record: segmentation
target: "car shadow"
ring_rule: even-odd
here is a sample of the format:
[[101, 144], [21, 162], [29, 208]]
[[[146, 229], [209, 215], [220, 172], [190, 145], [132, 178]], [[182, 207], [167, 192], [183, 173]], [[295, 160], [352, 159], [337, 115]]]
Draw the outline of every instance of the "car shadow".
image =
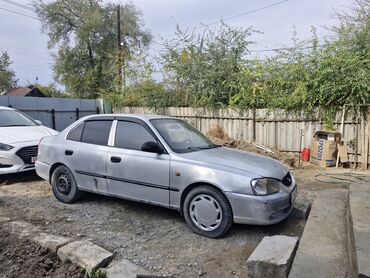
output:
[[180, 213], [176, 210], [152, 204], [125, 199], [113, 196], [109, 196], [88, 192], [84, 192], [83, 196], [77, 203], [94, 203], [99, 202], [107, 204], [109, 206], [118, 206], [130, 211], [139, 214], [146, 213], [144, 214], [163, 217], [163, 219], [177, 219], [181, 220], [182, 218]]
[[0, 185], [9, 185], [17, 183], [24, 183], [38, 181], [42, 180], [43, 179], [39, 177], [34, 170], [29, 171], [11, 174], [6, 174], [0, 175]]
[[290, 216], [289, 215], [286, 219], [278, 223], [270, 225], [252, 225], [238, 224], [234, 224], [232, 229], [226, 236], [237, 236], [242, 234], [246, 232], [254, 234], [262, 239], [262, 237], [266, 236], [281, 235], [301, 237], [303, 232], [306, 221], [302, 220], [296, 219]]

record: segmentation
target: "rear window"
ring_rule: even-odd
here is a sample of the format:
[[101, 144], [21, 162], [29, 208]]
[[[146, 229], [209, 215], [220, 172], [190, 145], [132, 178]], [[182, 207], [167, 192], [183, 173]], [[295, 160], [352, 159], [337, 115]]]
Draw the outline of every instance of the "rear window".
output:
[[81, 142], [99, 145], [107, 145], [112, 122], [111, 120], [106, 121], [104, 120], [100, 120], [98, 121], [87, 121], [84, 126], [81, 138]]

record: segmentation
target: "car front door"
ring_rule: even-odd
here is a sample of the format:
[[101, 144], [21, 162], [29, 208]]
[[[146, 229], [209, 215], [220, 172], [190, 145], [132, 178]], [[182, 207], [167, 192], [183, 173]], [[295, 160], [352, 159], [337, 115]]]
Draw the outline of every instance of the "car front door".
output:
[[169, 206], [169, 167], [170, 161], [168, 153], [161, 154], [141, 151], [142, 145], [147, 142], [159, 142], [151, 129], [144, 121], [134, 118], [126, 120], [119, 120], [114, 123], [116, 124], [114, 143], [109, 149], [107, 160], [107, 169], [108, 191], [109, 193], [131, 199], [167, 206]]
[[106, 168], [108, 149], [108, 141], [111, 129], [113, 118], [110, 120], [105, 117], [100, 120], [93, 119], [85, 121], [70, 132], [65, 143], [64, 153], [66, 164], [73, 172], [78, 186], [86, 190], [97, 192], [107, 192]]

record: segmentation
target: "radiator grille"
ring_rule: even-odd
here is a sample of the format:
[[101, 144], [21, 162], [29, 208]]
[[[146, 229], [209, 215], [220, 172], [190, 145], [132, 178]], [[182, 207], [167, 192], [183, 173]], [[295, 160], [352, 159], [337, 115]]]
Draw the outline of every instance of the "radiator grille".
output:
[[32, 157], [36, 157], [38, 152], [38, 146], [28, 146], [30, 147], [26, 147], [22, 148], [16, 152], [16, 155], [20, 157], [26, 165], [27, 164], [33, 164], [31, 160]]

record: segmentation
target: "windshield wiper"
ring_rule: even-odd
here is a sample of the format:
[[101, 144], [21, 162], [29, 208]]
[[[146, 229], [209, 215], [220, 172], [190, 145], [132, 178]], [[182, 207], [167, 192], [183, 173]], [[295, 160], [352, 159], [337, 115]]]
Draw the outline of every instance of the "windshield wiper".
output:
[[195, 150], [202, 150], [216, 148], [221, 147], [221, 145], [211, 144], [210, 144], [206, 146], [190, 146], [186, 149]]

